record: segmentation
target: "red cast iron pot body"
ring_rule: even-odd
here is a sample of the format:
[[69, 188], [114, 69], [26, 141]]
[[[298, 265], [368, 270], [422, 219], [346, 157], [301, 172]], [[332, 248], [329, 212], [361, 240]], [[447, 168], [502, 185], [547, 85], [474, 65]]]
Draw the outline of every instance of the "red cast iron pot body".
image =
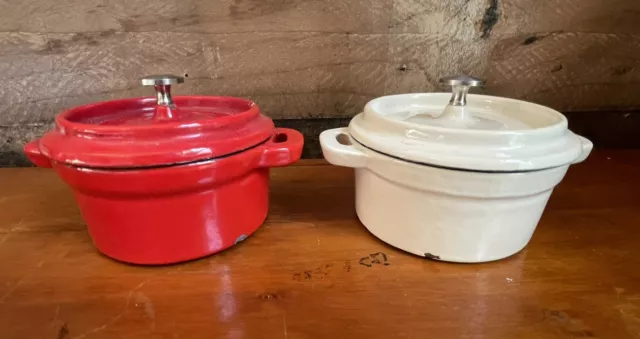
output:
[[[233, 246], [255, 232], [267, 217], [269, 201], [269, 167], [288, 165], [298, 160], [302, 151], [303, 137], [298, 131], [287, 129], [275, 129], [269, 119], [260, 122], [265, 127], [258, 133], [250, 133], [255, 140], [246, 141], [250, 144], [266, 135], [267, 139], [246, 148], [217, 157], [180, 163], [149, 166], [155, 161], [141, 150], [139, 141], [113, 146], [114, 156], [99, 157], [110, 152], [109, 146], [97, 146], [103, 153], [88, 150], [85, 157], [99, 166], [87, 167], [85, 161], [74, 155], [73, 150], [89, 145], [86, 135], [77, 140], [55, 146], [61, 136], [88, 129], [87, 125], [71, 126], [68, 111], [56, 119], [56, 130], [25, 146], [25, 152], [32, 162], [41, 167], [52, 167], [63, 180], [71, 187], [94, 244], [104, 254], [120, 261], [137, 264], [169, 264], [206, 256]], [[195, 147], [178, 151], [176, 159], [158, 150], [157, 155], [167, 161], [175, 161], [198, 152], [209, 155], [218, 153], [215, 147]], [[140, 161], [149, 161], [141, 167], [118, 167], [125, 163]], [[137, 149], [131, 151], [135, 155], [127, 159], [124, 155], [129, 144]], [[173, 135], [168, 140], [179, 140], [186, 135]], [[234, 148], [227, 145], [221, 152], [227, 152]], [[167, 144], [169, 148], [174, 147], [174, 141]], [[116, 168], [108, 166], [120, 162]], [[74, 161], [84, 166], [71, 165]], [[134, 99], [141, 102], [149, 99]], [[90, 132], [95, 132], [95, 125]]]

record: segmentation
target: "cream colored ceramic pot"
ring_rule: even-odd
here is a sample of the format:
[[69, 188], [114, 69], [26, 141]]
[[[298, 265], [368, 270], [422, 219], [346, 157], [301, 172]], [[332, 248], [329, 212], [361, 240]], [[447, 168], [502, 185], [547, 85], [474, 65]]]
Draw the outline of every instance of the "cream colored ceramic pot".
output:
[[319, 138], [325, 158], [332, 164], [356, 168], [356, 211], [359, 218], [369, 231], [385, 242], [411, 253], [433, 259], [456, 262], [485, 262], [507, 257], [520, 251], [530, 240], [554, 187], [562, 180], [570, 164], [581, 162], [587, 157], [593, 147], [592, 143], [568, 130], [566, 117], [552, 109], [531, 103], [505, 98], [467, 94], [469, 87], [481, 84], [480, 80], [467, 77], [443, 78], [444, 83], [454, 86], [453, 95], [448, 93], [407, 94], [382, 97], [369, 102], [362, 113], [353, 118], [349, 127], [324, 131]]

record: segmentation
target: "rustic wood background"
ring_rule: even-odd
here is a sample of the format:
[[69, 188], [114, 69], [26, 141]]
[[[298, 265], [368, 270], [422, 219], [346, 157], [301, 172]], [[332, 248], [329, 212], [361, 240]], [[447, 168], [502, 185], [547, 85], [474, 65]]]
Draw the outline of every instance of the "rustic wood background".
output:
[[186, 75], [187, 83], [175, 89], [177, 94], [213, 94], [249, 97], [280, 125], [299, 128], [307, 134], [306, 157], [319, 156], [316, 137], [322, 129], [346, 124], [372, 98], [386, 94], [437, 90], [438, 77], [462, 72], [487, 79], [486, 93], [530, 100], [567, 112], [573, 128], [594, 139], [597, 146], [639, 147], [640, 118], [636, 112], [640, 105], [640, 0], [217, 0], [139, 0], [0, 0], [0, 70], [4, 80], [0, 90], [0, 166], [26, 165], [21, 145], [50, 129], [54, 116], [64, 108], [101, 100], [150, 94], [149, 89], [138, 86], [137, 78], [153, 73], [173, 73]]

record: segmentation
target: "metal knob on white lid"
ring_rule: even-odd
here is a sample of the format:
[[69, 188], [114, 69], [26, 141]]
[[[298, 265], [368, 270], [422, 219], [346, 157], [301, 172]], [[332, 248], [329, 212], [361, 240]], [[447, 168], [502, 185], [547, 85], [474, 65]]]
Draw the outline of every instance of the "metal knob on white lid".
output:
[[464, 75], [460, 75], [458, 76], [452, 76], [446, 77], [439, 79], [439, 82], [444, 85], [452, 86], [452, 96], [450, 100], [449, 104], [455, 106], [466, 106], [466, 97], [468, 93], [470, 87], [480, 87], [484, 85], [484, 80]]
[[439, 82], [444, 85], [448, 85], [452, 87], [452, 95], [448, 105], [445, 108], [443, 113], [438, 118], [443, 121], [448, 121], [450, 125], [456, 125], [460, 127], [467, 126], [475, 122], [474, 118], [467, 109], [467, 95], [470, 87], [479, 87], [484, 85], [484, 81], [480, 79], [464, 75], [457, 76], [450, 76], [439, 79]]
[[143, 86], [154, 86], [156, 92], [157, 104], [163, 106], [174, 107], [174, 103], [171, 94], [171, 85], [180, 84], [184, 82], [184, 78], [180, 76], [165, 74], [159, 75], [152, 75], [144, 77], [140, 81]]

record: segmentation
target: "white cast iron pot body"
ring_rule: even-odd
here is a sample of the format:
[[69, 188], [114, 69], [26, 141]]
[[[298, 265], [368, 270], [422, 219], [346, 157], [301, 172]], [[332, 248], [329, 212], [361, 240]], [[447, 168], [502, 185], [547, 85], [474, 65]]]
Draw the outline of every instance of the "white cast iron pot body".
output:
[[553, 189], [562, 179], [567, 171], [568, 165], [545, 170], [519, 173], [493, 173], [453, 170], [417, 164], [393, 158], [368, 149], [353, 141], [350, 146], [340, 144], [335, 138], [339, 135], [349, 135], [346, 128], [323, 131], [320, 140], [325, 157], [332, 164], [355, 168], [356, 192], [356, 211], [360, 220], [372, 234], [391, 245], [411, 253], [433, 259], [455, 262], [483, 262], [496, 260], [513, 255], [525, 247], [531, 238]]
[[[411, 121], [425, 121], [424, 109], [447, 106], [448, 93], [384, 96], [368, 103], [364, 112], [355, 117], [348, 127], [324, 131], [319, 138], [325, 158], [332, 164], [355, 168], [356, 186], [356, 209], [358, 217], [372, 234], [393, 246], [422, 257], [453, 262], [483, 262], [496, 260], [513, 255], [525, 247], [531, 238], [553, 189], [563, 178], [570, 164], [584, 161], [593, 146], [588, 140], [569, 132], [565, 118], [559, 113], [544, 107], [515, 100], [469, 94], [469, 107], [478, 107], [489, 117], [500, 119], [500, 114], [507, 116], [507, 121], [516, 130], [474, 131], [464, 127], [459, 134], [454, 128], [442, 128], [440, 120], [437, 127], [415, 124]], [[521, 126], [513, 123], [522, 113], [524, 122]]]

